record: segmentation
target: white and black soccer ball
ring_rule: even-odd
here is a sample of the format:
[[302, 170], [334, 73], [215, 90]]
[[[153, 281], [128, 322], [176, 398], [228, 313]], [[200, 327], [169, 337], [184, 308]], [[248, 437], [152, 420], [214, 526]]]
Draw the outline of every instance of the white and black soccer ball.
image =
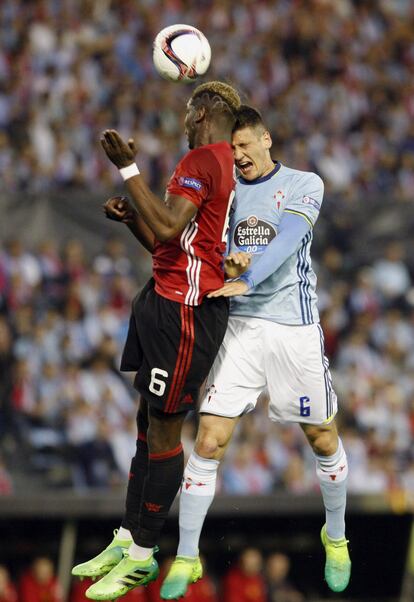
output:
[[154, 41], [153, 48], [153, 59], [156, 70], [162, 77], [171, 81], [180, 82], [193, 82], [199, 75], [203, 75], [207, 70], [209, 66], [211, 58], [211, 49], [208, 40], [201, 31], [189, 25], [181, 24], [177, 24], [165, 28], [159, 32]]

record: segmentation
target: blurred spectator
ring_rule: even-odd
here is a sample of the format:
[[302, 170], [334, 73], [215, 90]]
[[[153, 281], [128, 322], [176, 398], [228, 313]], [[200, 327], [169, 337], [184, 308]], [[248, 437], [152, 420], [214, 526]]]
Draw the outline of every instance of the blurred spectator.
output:
[[19, 585], [19, 602], [62, 602], [63, 598], [60, 586], [54, 572], [54, 567], [52, 561], [46, 557], [36, 557], [30, 568], [21, 577]]
[[96, 257], [93, 263], [93, 267], [96, 272], [101, 275], [108, 278], [112, 277], [115, 275], [124, 276], [122, 275], [130, 276], [132, 273], [132, 264], [130, 258], [128, 258], [125, 245], [121, 239], [117, 238], [112, 238], [107, 241], [104, 251]]
[[261, 494], [270, 492], [272, 487], [272, 476], [268, 467], [262, 465], [256, 456], [256, 450], [252, 443], [244, 442], [235, 450], [233, 458], [224, 465], [222, 479], [223, 492], [231, 494]]
[[263, 559], [260, 551], [255, 548], [246, 548], [240, 555], [237, 565], [229, 570], [223, 579], [222, 590], [222, 598], [227, 602], [267, 602], [265, 581], [263, 575]]
[[0, 457], [0, 497], [10, 495], [13, 493], [13, 485], [12, 478], [1, 456]]
[[350, 292], [349, 302], [351, 311], [356, 314], [368, 312], [375, 317], [380, 311], [381, 297], [378, 289], [375, 284], [375, 277], [371, 267], [364, 267], [359, 270], [356, 277], [356, 282], [354, 287]]
[[4, 565], [0, 565], [0, 602], [19, 602], [19, 600], [16, 589], [10, 578], [9, 571]]
[[268, 602], [304, 602], [305, 598], [289, 581], [288, 578], [290, 567], [290, 561], [288, 555], [281, 553], [273, 553], [267, 558], [265, 568], [265, 575], [267, 586], [268, 598]]
[[12, 413], [13, 409], [10, 406], [10, 393], [12, 380], [11, 377], [13, 360], [12, 349], [13, 342], [11, 328], [5, 319], [0, 314], [0, 372], [1, 376], [0, 383], [0, 442], [3, 442], [12, 422]]
[[73, 483], [75, 488], [81, 489], [87, 487], [107, 488], [118, 482], [117, 466], [109, 440], [110, 427], [108, 423], [102, 419], [97, 421], [95, 410], [81, 399], [71, 408], [68, 418], [68, 458], [73, 471]]
[[401, 298], [407, 293], [411, 283], [410, 275], [407, 267], [404, 261], [404, 251], [403, 247], [400, 243], [394, 242], [386, 246], [384, 258], [376, 261], [373, 266], [374, 274], [374, 281], [377, 288], [388, 302], [392, 302]]

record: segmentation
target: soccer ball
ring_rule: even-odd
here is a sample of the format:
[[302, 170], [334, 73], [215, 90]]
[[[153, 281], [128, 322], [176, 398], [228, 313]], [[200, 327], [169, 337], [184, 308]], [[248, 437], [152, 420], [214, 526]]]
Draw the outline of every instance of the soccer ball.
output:
[[208, 41], [202, 32], [194, 27], [183, 24], [177, 24], [165, 28], [159, 32], [154, 41], [153, 48], [153, 59], [155, 67], [158, 72], [162, 77], [171, 81], [180, 82], [193, 82], [199, 75], [203, 75], [207, 70], [209, 66], [211, 57], [211, 49]]

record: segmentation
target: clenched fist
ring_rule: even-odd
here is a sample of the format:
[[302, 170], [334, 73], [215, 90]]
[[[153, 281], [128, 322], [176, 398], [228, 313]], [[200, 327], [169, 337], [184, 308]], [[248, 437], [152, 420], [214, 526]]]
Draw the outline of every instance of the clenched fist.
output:
[[107, 218], [116, 221], [125, 223], [129, 223], [133, 221], [135, 211], [125, 196], [116, 196], [112, 197], [105, 202], [103, 206], [104, 211]]

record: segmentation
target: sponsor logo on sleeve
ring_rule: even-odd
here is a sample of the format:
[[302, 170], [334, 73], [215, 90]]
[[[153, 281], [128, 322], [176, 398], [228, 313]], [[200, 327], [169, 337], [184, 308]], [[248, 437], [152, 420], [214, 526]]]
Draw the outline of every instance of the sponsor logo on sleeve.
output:
[[202, 183], [198, 180], [194, 178], [185, 176], [182, 176], [178, 178], [178, 180], [179, 184], [184, 187], [189, 188], [199, 191], [202, 189]]
[[311, 197], [306, 195], [307, 196], [303, 196], [302, 201], [303, 204], [310, 205], [314, 207], [318, 210], [320, 210], [321, 205], [320, 204], [317, 200]]

